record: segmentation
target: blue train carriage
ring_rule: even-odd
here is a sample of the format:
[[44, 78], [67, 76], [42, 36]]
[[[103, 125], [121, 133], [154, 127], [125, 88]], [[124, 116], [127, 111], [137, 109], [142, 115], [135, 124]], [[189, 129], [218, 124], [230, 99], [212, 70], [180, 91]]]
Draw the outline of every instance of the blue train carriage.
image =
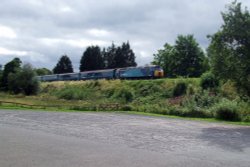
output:
[[40, 81], [50, 82], [54, 81], [58, 81], [58, 75], [46, 75], [42, 76], [37, 76], [37, 79]]
[[92, 71], [80, 72], [80, 80], [84, 80], [99, 79], [114, 79], [115, 69], [108, 69], [106, 70], [100, 70]]
[[79, 80], [80, 76], [80, 73], [67, 73], [63, 74], [58, 74], [58, 80], [61, 81], [70, 81]]
[[135, 67], [121, 68], [123, 69], [117, 69], [116, 75], [121, 79], [147, 79], [156, 78], [160, 78], [164, 77], [164, 73], [162, 68], [160, 66], [150, 65], [152, 66]]

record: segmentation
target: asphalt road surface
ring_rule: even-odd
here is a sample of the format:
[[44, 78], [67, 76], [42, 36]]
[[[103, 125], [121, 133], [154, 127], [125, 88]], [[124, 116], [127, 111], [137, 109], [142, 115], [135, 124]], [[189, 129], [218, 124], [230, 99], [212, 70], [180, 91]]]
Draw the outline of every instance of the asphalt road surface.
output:
[[4, 110], [0, 110], [0, 167], [169, 167], [217, 167], [250, 167], [250, 127], [239, 126], [194, 121], [131, 115], [107, 113], [88, 113], [74, 112], [70, 113], [62, 112], [16, 111]]

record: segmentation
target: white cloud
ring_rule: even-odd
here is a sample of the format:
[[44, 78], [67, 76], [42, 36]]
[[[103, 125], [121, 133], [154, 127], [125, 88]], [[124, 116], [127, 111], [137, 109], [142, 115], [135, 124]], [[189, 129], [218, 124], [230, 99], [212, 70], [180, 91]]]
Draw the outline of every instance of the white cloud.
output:
[[68, 39], [52, 38], [41, 38], [40, 40], [44, 45], [53, 46], [53, 45], [56, 46], [63, 44], [65, 45], [69, 45], [73, 47], [76, 47], [81, 48], [86, 47], [92, 45], [94, 45], [105, 46], [109, 44], [108, 42], [100, 40], [86, 39]]
[[72, 10], [72, 8], [68, 6], [64, 6], [60, 8], [59, 11], [61, 12], [65, 12], [65, 13], [73, 11]]
[[[29, 61], [35, 66], [43, 66], [51, 69], [56, 63], [60, 55], [67, 53], [73, 61], [75, 66], [79, 66], [79, 60], [86, 47], [92, 45], [98, 45], [101, 47], [106, 47], [111, 45], [112, 41], [118, 45], [128, 40], [135, 53], [137, 63], [141, 65], [150, 63], [153, 59], [153, 54], [163, 47], [166, 42], [173, 44], [178, 34], [186, 35], [193, 34], [197, 41], [204, 48], [208, 47], [209, 41], [205, 36], [217, 32], [222, 24], [221, 11], [225, 11], [225, 5], [231, 3], [227, 0], [192, 0], [194, 1], [186, 0], [177, 1], [169, 0], [135, 0], [131, 1], [125, 0], [107, 0], [103, 1], [93, 0], [90, 1], [86, 0], [42, 0], [38, 1], [32, 0], [1, 0], [0, 11], [0, 45], [1, 65], [9, 61], [15, 56], [21, 56], [25, 61]], [[250, 10], [250, 0], [241, 0], [243, 6], [247, 6]]]
[[17, 35], [14, 30], [9, 27], [1, 25], [0, 26], [0, 38], [8, 38], [13, 39], [17, 37]]
[[111, 33], [105, 30], [101, 29], [94, 29], [96, 28], [87, 30], [87, 32], [88, 34], [93, 36], [96, 37], [106, 37], [111, 35]]
[[28, 54], [28, 52], [26, 51], [21, 51], [11, 50], [1, 47], [0, 48], [0, 55], [9, 55], [13, 56], [11, 55], [20, 56], [24, 56]]

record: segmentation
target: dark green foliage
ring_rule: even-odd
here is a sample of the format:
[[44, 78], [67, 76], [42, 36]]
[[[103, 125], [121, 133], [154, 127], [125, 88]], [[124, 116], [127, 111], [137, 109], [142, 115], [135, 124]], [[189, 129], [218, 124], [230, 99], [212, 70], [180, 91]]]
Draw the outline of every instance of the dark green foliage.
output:
[[240, 121], [241, 119], [240, 112], [237, 106], [237, 103], [230, 101], [225, 101], [225, 100], [221, 102], [214, 106], [213, 111], [215, 114], [215, 116], [217, 119], [229, 121]]
[[224, 22], [219, 31], [210, 37], [211, 43], [208, 49], [208, 52], [211, 58], [211, 62], [212, 68], [213, 73], [221, 79], [224, 80], [231, 80], [235, 82], [238, 88], [239, 92], [245, 95], [250, 96], [250, 49], [250, 16], [249, 12], [245, 7], [245, 10], [242, 9], [241, 4], [236, 1], [228, 6], [228, 10], [222, 14], [223, 20]]
[[202, 65], [205, 58], [204, 54], [202, 50], [199, 46], [199, 45], [194, 38], [193, 35], [189, 35], [185, 36], [179, 35], [177, 38], [175, 46], [176, 52], [173, 62], [173, 68], [172, 68], [174, 76], [181, 76], [198, 77], [203, 73], [203, 69]]
[[1, 89], [5, 90], [6, 92], [8, 89], [8, 80], [9, 74], [13, 73], [14, 74], [19, 71], [21, 67], [21, 63], [22, 63], [20, 59], [18, 58], [14, 58], [14, 59], [5, 65], [4, 68], [2, 75], [1, 82]]
[[80, 71], [88, 71], [102, 69], [122, 68], [125, 67], [135, 66], [137, 65], [135, 61], [135, 55], [133, 51], [130, 47], [130, 45], [128, 41], [127, 43], [123, 43], [122, 46], [116, 47], [113, 42], [112, 45], [106, 49], [105, 47], [101, 52], [99, 46], [92, 46], [87, 48], [82, 57], [80, 61]]
[[197, 107], [193, 106], [194, 107], [184, 108], [178, 108], [178, 109], [176, 108], [171, 110], [170, 113], [172, 115], [180, 116], [183, 117], [187, 117], [202, 118], [210, 118], [212, 117], [211, 114], [202, 108]]
[[132, 111], [133, 110], [132, 106], [128, 105], [126, 105], [122, 107], [121, 110], [124, 111]]
[[0, 89], [1, 87], [2, 83], [1, 85], [3, 73], [2, 68], [0, 71]]
[[113, 42], [112, 45], [106, 49], [104, 48], [103, 52], [102, 52], [104, 60], [104, 67], [107, 69], [111, 69], [116, 67], [116, 63], [115, 60], [117, 48], [116, 47]]
[[14, 94], [23, 93], [26, 95], [30, 95], [37, 94], [39, 90], [39, 83], [35, 76], [37, 75], [31, 66], [32, 65], [26, 64], [17, 72], [15, 73], [10, 73], [8, 77], [8, 85], [9, 91], [13, 92]]
[[48, 70], [50, 69], [44, 68], [37, 68], [39, 69], [35, 69], [35, 73], [36, 72], [38, 76], [48, 75], [52, 74], [52, 71]]
[[166, 76], [173, 77], [179, 76], [198, 77], [205, 71], [208, 70], [209, 66], [208, 61], [199, 45], [194, 38], [193, 35], [186, 35], [188, 36], [179, 35], [176, 41], [174, 46], [168, 45], [170, 44], [165, 44], [163, 50], [159, 50], [157, 54], [154, 55], [154, 59], [153, 64], [159, 65], [162, 66], [165, 72]]
[[210, 72], [206, 72], [208, 73], [204, 73], [201, 77], [200, 86], [201, 84], [202, 89], [208, 89], [215, 88], [219, 86], [219, 81], [215, 76], [215, 75]]
[[121, 68], [125, 67], [136, 66], [137, 65], [135, 61], [135, 55], [133, 51], [130, 47], [130, 45], [128, 41], [127, 43], [123, 43], [122, 46], [116, 47], [112, 42], [112, 45], [106, 49], [104, 49], [103, 54], [105, 64], [105, 68], [109, 69], [110, 68]]
[[173, 96], [175, 97], [180, 96], [186, 94], [187, 87], [187, 83], [185, 82], [178, 82], [175, 86], [173, 90]]
[[137, 65], [135, 61], [135, 55], [133, 51], [130, 47], [130, 45], [128, 41], [127, 43], [123, 43], [121, 47], [120, 58], [118, 55], [120, 54], [117, 54], [116, 61], [117, 68], [118, 67], [126, 67], [135, 66]]
[[79, 70], [82, 71], [87, 71], [103, 69], [104, 67], [104, 60], [99, 46], [90, 46], [92, 47], [88, 47], [85, 52], [84, 52], [82, 57], [80, 61], [80, 66]]
[[73, 69], [71, 61], [67, 55], [63, 55], [60, 59], [57, 64], [53, 70], [53, 73], [56, 74], [71, 73], [73, 72]]

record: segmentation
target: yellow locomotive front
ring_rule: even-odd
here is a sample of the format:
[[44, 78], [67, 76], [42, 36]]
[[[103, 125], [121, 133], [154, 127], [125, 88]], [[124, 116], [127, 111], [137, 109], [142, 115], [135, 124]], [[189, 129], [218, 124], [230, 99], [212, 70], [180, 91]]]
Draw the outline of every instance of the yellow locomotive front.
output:
[[155, 66], [154, 73], [154, 77], [157, 78], [163, 78], [164, 77], [164, 73], [163, 69], [159, 66]]

